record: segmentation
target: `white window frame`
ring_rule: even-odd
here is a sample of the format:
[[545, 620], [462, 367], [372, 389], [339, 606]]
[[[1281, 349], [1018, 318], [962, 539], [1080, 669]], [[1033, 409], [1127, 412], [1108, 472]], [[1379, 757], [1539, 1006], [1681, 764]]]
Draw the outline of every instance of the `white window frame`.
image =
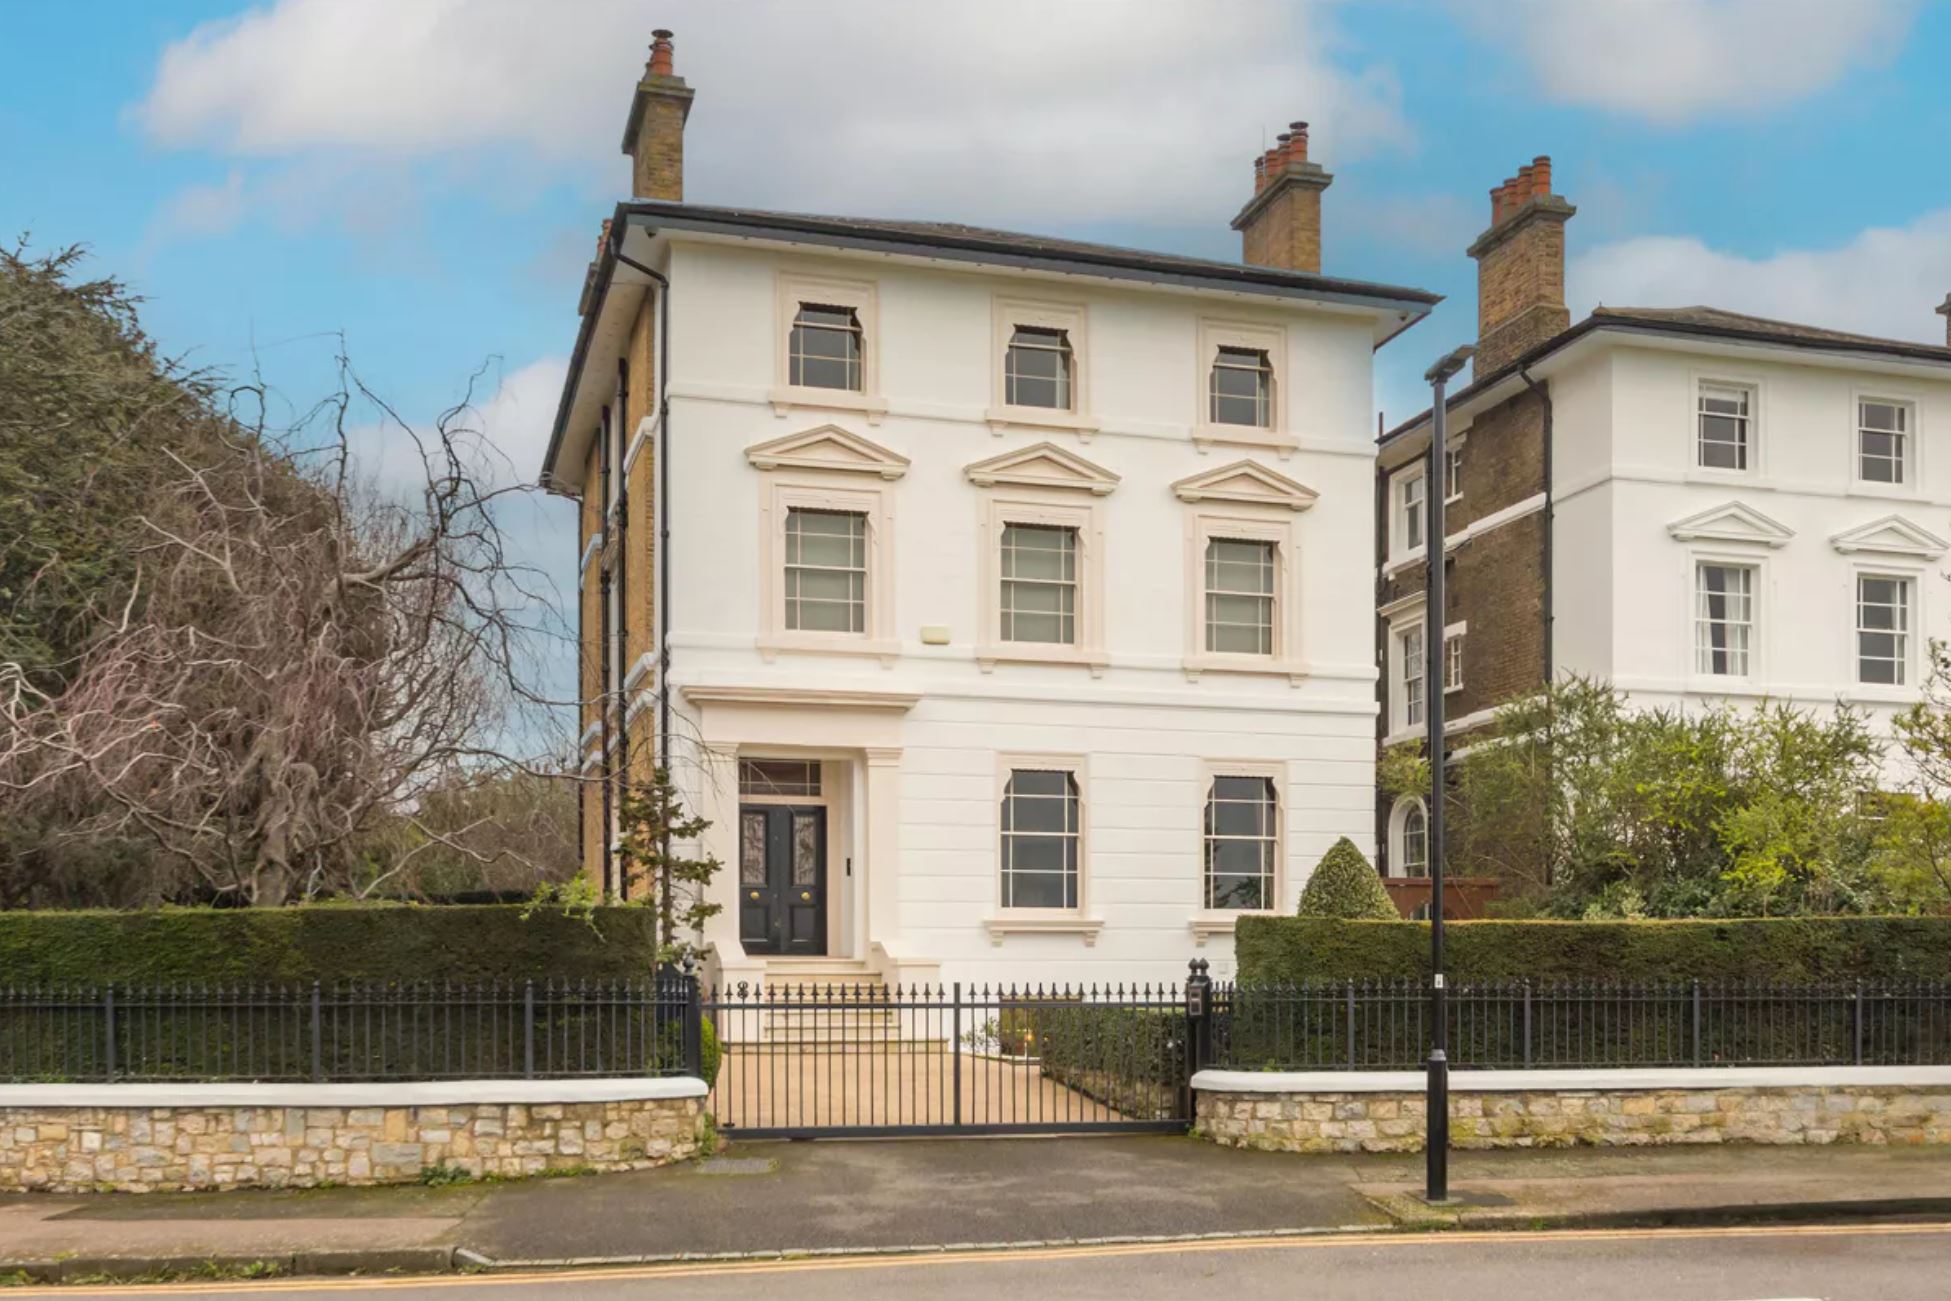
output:
[[[1059, 429], [1075, 433], [1087, 443], [1100, 426], [1091, 413], [1090, 399], [1089, 312], [1083, 303], [1055, 301], [997, 295], [992, 299], [991, 398], [985, 417], [995, 435], [1001, 436], [1013, 428]], [[1071, 406], [1068, 410], [1008, 404], [1005, 371], [1011, 338], [1018, 327], [1064, 331], [1071, 351]]]
[[[985, 671], [1007, 662], [1082, 665], [1098, 676], [1110, 662], [1104, 643], [1104, 541], [1101, 505], [1095, 495], [1080, 501], [1077, 491], [1016, 489], [983, 493], [979, 534], [981, 556], [977, 568], [982, 586], [982, 634], [976, 650], [977, 665]], [[1005, 526], [1012, 524], [1068, 528], [1075, 532], [1077, 544], [1076, 639], [1073, 644], [1004, 641], [1002, 634], [1001, 599], [1001, 547]]]
[[[763, 482], [760, 518], [760, 608], [758, 648], [767, 661], [782, 651], [877, 655], [889, 667], [899, 648], [893, 632], [893, 506], [889, 489], [841, 484], [815, 474], [790, 475], [773, 472]], [[865, 517], [867, 570], [863, 632], [845, 633], [788, 629], [785, 620], [786, 520], [793, 509], [846, 512]]]
[[[1919, 428], [1922, 405], [1915, 394], [1887, 388], [1858, 387], [1852, 391], [1850, 401], [1849, 480], [1853, 494], [1890, 497], [1911, 500], [1922, 495], [1924, 443]], [[1901, 481], [1894, 483], [1863, 478], [1862, 473], [1862, 406], [1866, 403], [1879, 403], [1897, 407], [1905, 411], [1904, 450]]]
[[1461, 435], [1455, 435], [1447, 440], [1444, 473], [1445, 505], [1461, 500], [1463, 496], [1462, 463], [1465, 438]]
[[[1920, 643], [1923, 639], [1925, 590], [1923, 579], [1927, 571], [1922, 568], [1882, 563], [1851, 565], [1849, 584], [1849, 614], [1847, 619], [1849, 695], [1866, 699], [1909, 700], [1919, 697]], [[1896, 684], [1866, 682], [1861, 679], [1861, 663], [1858, 634], [1862, 631], [1859, 605], [1862, 580], [1867, 578], [1903, 581], [1906, 585], [1906, 622], [1901, 662], [1903, 682]]]
[[[1186, 648], [1182, 667], [1192, 681], [1208, 671], [1287, 675], [1296, 686], [1307, 672], [1303, 653], [1297, 534], [1292, 511], [1282, 507], [1259, 508], [1236, 502], [1226, 510], [1190, 509], [1187, 514], [1185, 578]], [[1214, 538], [1269, 543], [1273, 546], [1274, 580], [1271, 653], [1266, 655], [1206, 650], [1206, 551]]]
[[[1207, 760], [1200, 765], [1197, 807], [1195, 811], [1198, 852], [1197, 906], [1193, 920], [1194, 929], [1209, 934], [1222, 930], [1230, 933], [1232, 920], [1243, 915], [1283, 914], [1288, 908], [1288, 865], [1287, 764], [1275, 761], [1239, 760]], [[1220, 777], [1262, 778], [1271, 784], [1274, 800], [1273, 862], [1268, 906], [1261, 909], [1215, 909], [1207, 907], [1205, 814], [1213, 784]]]
[[[1406, 679], [1403, 661], [1403, 639], [1405, 634], [1414, 631], [1426, 633], [1424, 612], [1427, 605], [1419, 594], [1385, 607], [1384, 613], [1387, 621], [1383, 668], [1387, 690], [1387, 709], [1385, 743], [1392, 744], [1423, 737], [1427, 730], [1427, 712], [1422, 720], [1412, 724], [1407, 721]], [[1425, 711], [1429, 701], [1426, 682]]]
[[[1687, 463], [1690, 477], [1722, 481], [1752, 481], [1763, 477], [1765, 448], [1764, 387], [1758, 378], [1717, 371], [1695, 371], [1690, 374]], [[1711, 388], [1743, 390], [1748, 398], [1745, 454], [1746, 466], [1740, 470], [1702, 465], [1701, 416], [1705, 391]]]
[[1444, 632], [1445, 643], [1443, 687], [1444, 695], [1461, 691], [1465, 684], [1463, 669], [1463, 646], [1467, 628], [1466, 621], [1447, 625]]
[[[1691, 656], [1690, 677], [1711, 690], [1714, 683], [1743, 684], [1757, 680], [1762, 645], [1763, 575], [1761, 563], [1757, 558], [1694, 553], [1691, 575], [1691, 617], [1689, 621]], [[1702, 613], [1703, 571], [1709, 567], [1744, 571], [1748, 576], [1748, 617], [1745, 622], [1748, 633], [1744, 669], [1741, 673], [1714, 673], [1703, 664], [1705, 647], [1702, 638], [1708, 621]]]
[[[1423, 880], [1428, 878], [1430, 857], [1428, 834], [1428, 813], [1426, 801], [1419, 796], [1405, 795], [1397, 799], [1390, 813], [1388, 828], [1388, 858], [1386, 878], [1400, 880]], [[1421, 876], [1411, 876], [1404, 870], [1407, 822], [1411, 811], [1422, 813], [1424, 832], [1424, 870]]]
[[1424, 496], [1414, 512], [1418, 528], [1426, 535], [1428, 527], [1428, 477], [1427, 458], [1422, 458], [1399, 469], [1388, 477], [1389, 557], [1396, 562], [1406, 562], [1428, 555], [1427, 537], [1412, 545], [1410, 541], [1408, 521], [1411, 513], [1405, 506], [1404, 495], [1411, 484], [1421, 482]]
[[[1284, 459], [1300, 444], [1288, 420], [1290, 379], [1285, 326], [1209, 317], [1200, 317], [1196, 329], [1197, 349], [1195, 407], [1192, 437], [1197, 447], [1234, 446], [1273, 448]], [[1211, 420], [1210, 398], [1213, 366], [1221, 348], [1238, 348], [1264, 352], [1270, 364], [1272, 390], [1268, 425], [1264, 427], [1217, 423]]]
[[[983, 920], [993, 943], [1000, 946], [1008, 935], [1021, 933], [1081, 936], [1086, 946], [1093, 946], [1104, 922], [1091, 916], [1091, 808], [1093, 804], [1087, 756], [1074, 753], [1002, 752], [997, 754], [988, 828], [992, 859], [991, 913]], [[1079, 796], [1077, 906], [1073, 909], [1051, 908], [1007, 908], [1002, 905], [1001, 812], [1011, 774], [1017, 770], [1069, 772]]]
[[[778, 273], [775, 290], [774, 352], [775, 358], [773, 385], [768, 395], [776, 415], [783, 417], [797, 407], [864, 412], [870, 424], [877, 424], [888, 408], [880, 386], [880, 319], [878, 309], [878, 288], [875, 281], [835, 277], [808, 271], [783, 270]], [[857, 391], [801, 386], [790, 383], [790, 343], [794, 319], [803, 303], [853, 309], [861, 329], [861, 389]]]

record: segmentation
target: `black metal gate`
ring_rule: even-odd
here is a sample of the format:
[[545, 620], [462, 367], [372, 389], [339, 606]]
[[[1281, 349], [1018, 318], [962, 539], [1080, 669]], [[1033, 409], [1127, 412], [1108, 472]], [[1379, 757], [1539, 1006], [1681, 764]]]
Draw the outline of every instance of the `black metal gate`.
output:
[[1191, 1123], [1192, 1028], [1186, 999], [1177, 985], [1005, 988], [956, 984], [907, 988], [875, 984], [747, 985], [705, 991], [702, 1006], [722, 1047], [721, 1061], [709, 1100], [717, 1124], [729, 1137], [811, 1137], [1185, 1131]]

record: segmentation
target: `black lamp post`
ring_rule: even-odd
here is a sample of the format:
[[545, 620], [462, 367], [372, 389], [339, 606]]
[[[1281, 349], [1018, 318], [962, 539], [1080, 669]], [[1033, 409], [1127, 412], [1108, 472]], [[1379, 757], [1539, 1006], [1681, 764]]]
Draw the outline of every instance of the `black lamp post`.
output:
[[1432, 389], [1431, 438], [1425, 484], [1427, 517], [1424, 699], [1431, 784], [1426, 825], [1428, 844], [1426, 851], [1431, 883], [1431, 983], [1430, 992], [1431, 1048], [1427, 1063], [1426, 1116], [1426, 1199], [1431, 1202], [1447, 1202], [1449, 1125], [1446, 987], [1444, 967], [1444, 882], [1445, 700], [1443, 688], [1445, 665], [1445, 498], [1447, 490], [1446, 385], [1474, 355], [1474, 347], [1465, 345], [1444, 356], [1424, 374]]

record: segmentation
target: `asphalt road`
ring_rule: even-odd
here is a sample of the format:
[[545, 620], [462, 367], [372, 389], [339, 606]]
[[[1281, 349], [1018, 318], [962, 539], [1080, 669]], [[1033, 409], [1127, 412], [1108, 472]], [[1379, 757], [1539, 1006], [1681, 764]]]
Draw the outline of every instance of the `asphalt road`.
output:
[[572, 1271], [540, 1275], [247, 1283], [9, 1290], [8, 1296], [119, 1301], [133, 1296], [249, 1294], [333, 1299], [351, 1292], [383, 1292], [396, 1301], [517, 1301], [524, 1298], [587, 1298], [596, 1301], [677, 1298], [713, 1301], [789, 1295], [795, 1301], [906, 1301], [917, 1296], [992, 1301], [996, 1296], [1181, 1301], [1195, 1289], [1223, 1288], [1229, 1299], [1423, 1297], [1454, 1301], [1521, 1301], [1525, 1298], [1576, 1298], [1580, 1301], [1775, 1301], [1782, 1298], [1882, 1301], [1941, 1300], [1951, 1291], [1951, 1224], [1890, 1224], [1533, 1233], [1489, 1232], [1241, 1239], [1192, 1244], [1138, 1244], [1050, 1250]]

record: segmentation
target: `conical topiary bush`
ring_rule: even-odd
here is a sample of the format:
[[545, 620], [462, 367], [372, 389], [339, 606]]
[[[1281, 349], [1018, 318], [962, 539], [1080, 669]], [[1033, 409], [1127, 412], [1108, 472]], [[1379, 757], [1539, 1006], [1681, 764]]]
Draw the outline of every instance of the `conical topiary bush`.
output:
[[1378, 874], [1356, 845], [1344, 836], [1334, 844], [1321, 859], [1306, 883], [1299, 902], [1298, 914], [1302, 916], [1353, 919], [1400, 920], [1401, 915], [1391, 901]]

